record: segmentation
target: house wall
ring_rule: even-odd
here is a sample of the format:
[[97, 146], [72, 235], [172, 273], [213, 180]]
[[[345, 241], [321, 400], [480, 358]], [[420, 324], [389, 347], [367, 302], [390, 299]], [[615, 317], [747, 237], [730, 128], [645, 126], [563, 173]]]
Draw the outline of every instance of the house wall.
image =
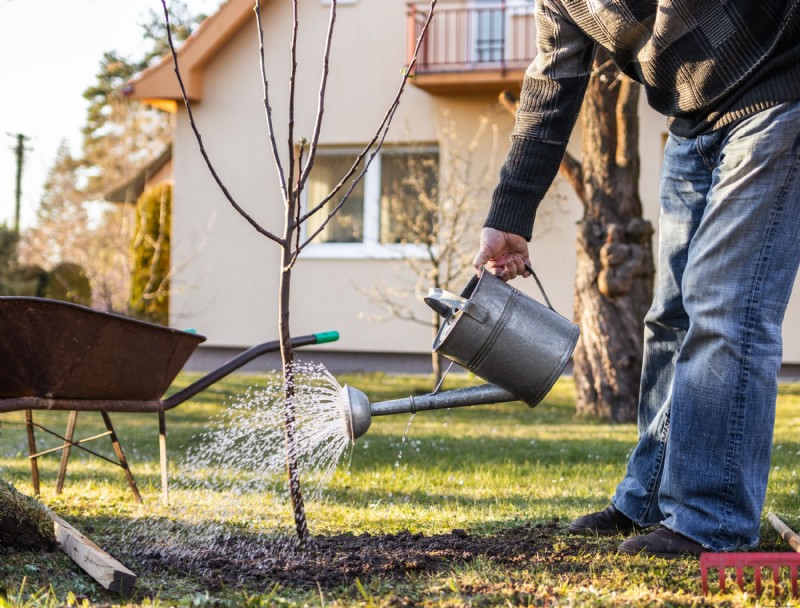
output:
[[[174, 159], [173, 257], [177, 268], [171, 305], [172, 326], [191, 327], [208, 337], [208, 346], [240, 348], [277, 337], [278, 247], [251, 227], [226, 201], [204, 164], [184, 109], [177, 114]], [[205, 68], [203, 101], [193, 106], [196, 122], [214, 167], [235, 200], [264, 227], [280, 235], [283, 207], [266, 127], [255, 23], [248, 23]], [[362, 145], [370, 139], [396, 93], [405, 59], [405, 2], [396, 1], [340, 4], [335, 29], [321, 145]], [[342, 338], [329, 351], [420, 354], [430, 353], [431, 329], [401, 320], [378, 322], [366, 318], [381, 311], [362, 292], [383, 282], [397, 288], [408, 286], [408, 300], [413, 301], [414, 277], [402, 262], [383, 259], [324, 259], [304, 254], [293, 273], [291, 326], [293, 335], [338, 329]], [[503, 158], [513, 121], [492, 94], [454, 97], [432, 96], [408, 84], [386, 142], [437, 142], [442, 125], [454, 121], [462, 141], [470, 141], [482, 114], [498, 127]], [[571, 316], [575, 255], [575, 226], [581, 210], [569, 186], [558, 177], [540, 212], [531, 249], [533, 263], [557, 311]], [[320, 63], [329, 7], [317, 0], [302, 2], [294, 139], [311, 138], [318, 99]], [[277, 144], [285, 163], [287, 151], [288, 58], [291, 3], [270, 1], [262, 7], [266, 59]], [[642, 166], [641, 191], [646, 216], [657, 225], [657, 189], [666, 121], [642, 104], [640, 149]], [[800, 362], [800, 345], [787, 338], [800, 335], [800, 299], [795, 292], [785, 330], [787, 362]], [[513, 285], [538, 297], [532, 280], [517, 279]], [[579, 153], [580, 132], [576, 132], [569, 147]], [[428, 314], [424, 303], [415, 302], [420, 315]], [[475, 239], [479, 236], [481, 216], [475, 220]]]

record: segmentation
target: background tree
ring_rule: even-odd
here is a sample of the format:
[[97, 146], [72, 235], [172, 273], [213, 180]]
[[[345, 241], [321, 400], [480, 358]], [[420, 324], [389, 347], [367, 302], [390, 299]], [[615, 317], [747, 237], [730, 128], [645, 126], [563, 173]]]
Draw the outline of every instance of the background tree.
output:
[[[162, 152], [171, 139], [170, 114], [128, 98], [125, 94], [125, 83], [169, 52], [163, 17], [151, 8], [145, 21], [140, 24], [147, 47], [140, 58], [125, 58], [116, 51], [104, 52], [95, 81], [82, 94], [89, 103], [86, 122], [83, 128], [82, 160], [88, 174], [85, 188], [87, 196], [99, 198], [113, 186], [122, 183]], [[178, 42], [188, 38], [206, 15], [192, 15], [186, 3], [180, 0], [170, 2], [172, 34]]]
[[[141, 58], [127, 58], [114, 51], [104, 53], [94, 82], [83, 93], [89, 102], [80, 155], [73, 155], [65, 141], [59, 150], [44, 187], [36, 224], [21, 236], [20, 263], [48, 268], [60, 262], [77, 263], [83, 267], [91, 282], [94, 307], [127, 314], [130, 301], [130, 255], [135, 216], [132, 205], [107, 203], [103, 201], [105, 193], [132, 177], [164, 150], [172, 137], [169, 114], [126, 98], [123, 84], [168, 51], [163, 18], [152, 9], [142, 27], [145, 50]], [[185, 40], [204, 16], [192, 16], [185, 2], [175, 0], [170, 4], [174, 15], [174, 34], [177, 40]]]
[[[652, 300], [654, 268], [652, 253], [652, 225], [642, 217], [642, 207], [639, 195], [638, 106], [640, 86], [619, 71], [601, 47], [597, 53], [580, 117], [582, 132], [582, 153], [579, 161], [566, 152], [559, 171], [573, 187], [585, 212], [578, 225], [577, 244], [577, 262], [574, 299], [574, 317], [582, 332], [573, 357], [575, 382], [577, 391], [576, 412], [621, 422], [636, 420], [643, 349], [643, 320]], [[510, 108], [516, 105], [512, 95], [505, 93], [500, 97]]]
[[144, 192], [137, 203], [134, 235], [131, 245], [131, 283], [129, 313], [137, 318], [168, 326], [169, 318], [170, 235], [169, 230], [171, 211], [171, 184], [159, 184]]
[[92, 219], [91, 211], [93, 206], [80, 184], [85, 182], [83, 161], [72, 156], [66, 143], [62, 143], [44, 186], [35, 224], [22, 233], [19, 249], [20, 263], [28, 267], [39, 267], [44, 273], [66, 263], [80, 266], [91, 286], [92, 301], [86, 301], [81, 297], [81, 302], [106, 310], [121, 312], [126, 311], [129, 274], [127, 266], [132, 210], [121, 206], [107, 207]]
[[[414, 285], [397, 285], [394, 276], [392, 286], [384, 282], [362, 292], [384, 312], [367, 317], [379, 321], [395, 318], [430, 327], [434, 338], [438, 332], [441, 317], [428, 309], [423, 316], [407, 295], [412, 292], [419, 301], [434, 287], [458, 293], [473, 273], [472, 260], [477, 243], [474, 231], [474, 221], [477, 211], [482, 208], [491, 192], [497, 171], [498, 129], [484, 116], [471, 140], [465, 143], [458, 137], [455, 122], [446, 118], [439, 135], [441, 156], [413, 154], [403, 159], [404, 166], [396, 174], [403, 177], [384, 194], [387, 212], [391, 214], [395, 238], [389, 240], [405, 246], [399, 250], [403, 265], [409, 269], [416, 280]], [[432, 351], [432, 364], [434, 387], [438, 386], [442, 373], [442, 356]], [[492, 142], [488, 159], [476, 159], [476, 153], [485, 137], [491, 137]]]
[[43, 188], [43, 193], [37, 212], [37, 220], [34, 226], [23, 233], [20, 249], [20, 256], [25, 264], [49, 267], [63, 261], [67, 261], [81, 264], [87, 256], [91, 241], [89, 215], [86, 205], [85, 194], [79, 185], [82, 180], [82, 162], [71, 154], [68, 144], [64, 140], [58, 149], [55, 161], [49, 172]]

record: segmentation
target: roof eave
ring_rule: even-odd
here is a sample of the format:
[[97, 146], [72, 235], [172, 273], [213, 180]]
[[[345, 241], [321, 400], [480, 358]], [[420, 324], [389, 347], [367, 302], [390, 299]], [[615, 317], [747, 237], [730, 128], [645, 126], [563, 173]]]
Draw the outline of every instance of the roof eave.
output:
[[[252, 17], [252, 0], [228, 0], [216, 13], [202, 22], [198, 28], [177, 51], [178, 63], [188, 98], [194, 103], [202, 100], [204, 67], [210, 60], [233, 36], [242, 26], [248, 17]], [[166, 55], [156, 64], [148, 68], [125, 85], [124, 93], [128, 97], [174, 112], [184, 99], [175, 73], [173, 57], [171, 53]]]

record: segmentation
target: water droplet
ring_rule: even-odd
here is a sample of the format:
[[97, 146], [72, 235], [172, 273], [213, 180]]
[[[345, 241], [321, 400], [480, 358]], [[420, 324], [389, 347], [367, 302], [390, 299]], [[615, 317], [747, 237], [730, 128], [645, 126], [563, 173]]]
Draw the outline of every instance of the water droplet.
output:
[[399, 468], [401, 459], [402, 457], [404, 444], [406, 443], [410, 427], [416, 415], [416, 412], [412, 412], [406, 426], [401, 440], [397, 458], [395, 464], [394, 463], [395, 472], [393, 475], [393, 481], [396, 476], [396, 470]]

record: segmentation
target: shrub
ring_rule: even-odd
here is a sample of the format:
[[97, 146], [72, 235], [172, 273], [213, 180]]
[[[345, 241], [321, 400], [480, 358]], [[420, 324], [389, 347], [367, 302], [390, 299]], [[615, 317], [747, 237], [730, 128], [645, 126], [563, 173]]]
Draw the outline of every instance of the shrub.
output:
[[171, 184], [158, 184], [145, 191], [137, 202], [135, 229], [131, 247], [131, 290], [129, 304], [130, 314], [136, 318], [168, 326], [169, 318], [170, 227], [171, 215]]

